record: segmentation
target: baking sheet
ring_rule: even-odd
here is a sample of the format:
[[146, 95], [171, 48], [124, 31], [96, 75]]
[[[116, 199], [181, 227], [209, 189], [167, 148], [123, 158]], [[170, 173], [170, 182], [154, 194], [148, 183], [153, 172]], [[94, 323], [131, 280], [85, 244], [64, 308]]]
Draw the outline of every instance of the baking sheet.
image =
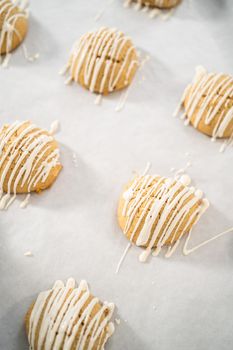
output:
[[[20, 49], [14, 53], [9, 69], [0, 70], [0, 113], [1, 123], [12, 122], [16, 119], [29, 119], [47, 129], [53, 120], [58, 119], [61, 124], [61, 132], [56, 136], [61, 146], [63, 170], [54, 186], [42, 195], [34, 195], [27, 210], [19, 209], [19, 200], [6, 212], [0, 213], [0, 350], [22, 350], [28, 348], [23, 325], [24, 313], [39, 292], [50, 287], [56, 279], [66, 279], [71, 276], [79, 280], [85, 278], [89, 282], [92, 292], [103, 300], [114, 301], [117, 307], [116, 317], [122, 321], [106, 348], [114, 350], [150, 350], [155, 349], [232, 350], [233, 334], [232, 302], [233, 284], [232, 272], [233, 262], [233, 235], [229, 234], [201, 249], [188, 257], [184, 257], [179, 248], [171, 259], [165, 259], [162, 255], [145, 264], [138, 263], [139, 247], [131, 249], [118, 275], [115, 275], [115, 268], [128, 242], [117, 226], [116, 213], [117, 201], [123, 185], [131, 178], [134, 170], [141, 171], [149, 160], [152, 164], [152, 171], [169, 177], [171, 167], [181, 168], [189, 161], [193, 164], [188, 172], [196, 186], [202, 189], [211, 202], [211, 207], [196, 227], [192, 243], [197, 243], [232, 226], [233, 221], [232, 196], [233, 192], [232, 171], [232, 148], [220, 155], [218, 143], [211, 143], [209, 139], [171, 116], [184, 88], [193, 76], [196, 65], [201, 64], [210, 70], [233, 73], [232, 59], [233, 5], [231, 0], [184, 1], [169, 20], [149, 19], [147, 14], [122, 7], [122, 1], [115, 0], [111, 4], [107, 1], [55, 0], [31, 1], [30, 29], [25, 43], [31, 53], [40, 52], [40, 58], [33, 64], [25, 62]], [[104, 25], [117, 27], [129, 35], [144, 56], [149, 54], [151, 58], [133, 86], [124, 109], [117, 114], [114, 109], [121, 95], [117, 93], [104, 99], [101, 106], [94, 105], [94, 96], [79, 86], [64, 86], [64, 79], [57, 74], [67, 60], [68, 53], [74, 41], [87, 31]], [[94, 21], [95, 15], [108, 3], [98, 23]], [[30, 249], [34, 257], [25, 257], [24, 253]], [[74, 166], [73, 153], [77, 154], [78, 166]]]

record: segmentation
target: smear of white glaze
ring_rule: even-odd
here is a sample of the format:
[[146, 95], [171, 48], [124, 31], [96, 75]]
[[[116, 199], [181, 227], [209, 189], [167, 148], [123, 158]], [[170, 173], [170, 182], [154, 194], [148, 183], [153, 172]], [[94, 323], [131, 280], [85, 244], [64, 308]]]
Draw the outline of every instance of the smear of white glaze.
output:
[[56, 120], [52, 122], [50, 127], [49, 134], [53, 135], [57, 133], [60, 129], [60, 122], [57, 120]]
[[123, 253], [120, 259], [115, 272], [117, 275], [125, 258], [131, 246], [131, 243], [129, 243]]
[[31, 251], [26, 251], [24, 254], [25, 257], [33, 257], [33, 255]]
[[72, 157], [73, 163], [76, 169], [78, 166], [77, 154], [74, 152], [73, 151]]
[[24, 209], [28, 206], [31, 194], [29, 192], [25, 197], [25, 199], [21, 202], [20, 207], [22, 209]]
[[102, 101], [103, 97], [100, 93], [98, 96], [97, 94], [97, 98], [96, 96], [94, 103], [96, 105], [100, 105]]
[[209, 243], [219, 238], [220, 237], [232, 232], [233, 232], [233, 227], [230, 228], [220, 233], [209, 239], [208, 239], [194, 247], [190, 249], [187, 248], [187, 246], [191, 237], [192, 230], [190, 233], [189, 233], [184, 245], [183, 251], [184, 255], [188, 255], [193, 252], [197, 250], [203, 246], [204, 246]]

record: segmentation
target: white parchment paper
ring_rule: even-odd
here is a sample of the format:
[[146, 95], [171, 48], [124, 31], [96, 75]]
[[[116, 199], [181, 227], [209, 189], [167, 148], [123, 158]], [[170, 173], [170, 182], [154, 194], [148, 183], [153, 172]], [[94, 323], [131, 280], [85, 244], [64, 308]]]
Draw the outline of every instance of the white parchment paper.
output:
[[[40, 58], [32, 64], [26, 62], [20, 49], [13, 54], [9, 69], [0, 70], [0, 122], [4, 123], [28, 119], [47, 129], [53, 120], [58, 119], [61, 123], [61, 131], [56, 135], [61, 147], [63, 170], [53, 187], [41, 195], [33, 195], [29, 207], [24, 210], [19, 208], [20, 201], [16, 201], [9, 211], [0, 213], [0, 350], [23, 350], [28, 348], [23, 325], [25, 312], [38, 293], [50, 287], [56, 279], [66, 279], [71, 276], [88, 281], [94, 294], [102, 299], [115, 302], [117, 309], [116, 316], [121, 322], [107, 348], [114, 350], [220, 350], [231, 350], [233, 339], [233, 280], [232, 276], [233, 260], [233, 235], [229, 234], [201, 249], [192, 255], [184, 257], [179, 249], [171, 259], [165, 259], [162, 255], [146, 264], [138, 263], [139, 248], [131, 249], [119, 274], [115, 275], [116, 266], [127, 244], [126, 240], [117, 225], [116, 212], [118, 198], [123, 186], [132, 176], [132, 170], [141, 171], [148, 161], [152, 162], [152, 172], [169, 177], [171, 167], [181, 168], [189, 161], [193, 164], [188, 172], [196, 186], [203, 190], [212, 205], [196, 227], [193, 239], [194, 244], [212, 236], [233, 225], [232, 205], [233, 183], [232, 148], [219, 155], [219, 143], [214, 143], [191, 127], [185, 127], [181, 121], [171, 116], [187, 83], [192, 79], [196, 65], [201, 64], [211, 71], [233, 73], [232, 57], [233, 5], [232, 0], [210, 0], [184, 1], [169, 20], [149, 19], [147, 14], [123, 8], [121, 0], [116, 0], [107, 6], [98, 22], [93, 19], [108, 1], [56, 0], [33, 0], [31, 4], [30, 30], [25, 42], [31, 53], [40, 52]], [[58, 72], [66, 62], [69, 51], [74, 41], [87, 31], [104, 25], [117, 27], [130, 36], [141, 53], [151, 57], [132, 88], [125, 108], [117, 114], [114, 110], [120, 96], [119, 92], [104, 99], [101, 106], [94, 105], [95, 96], [77, 85], [65, 86]], [[24, 257], [26, 251], [32, 251], [33, 257]], [[73, 161], [73, 152], [77, 157], [77, 168]]]

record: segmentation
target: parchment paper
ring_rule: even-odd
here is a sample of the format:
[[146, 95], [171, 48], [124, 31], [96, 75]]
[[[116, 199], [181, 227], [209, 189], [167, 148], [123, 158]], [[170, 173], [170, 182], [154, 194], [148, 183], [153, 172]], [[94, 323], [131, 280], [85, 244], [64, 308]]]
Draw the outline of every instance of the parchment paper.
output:
[[[179, 249], [171, 259], [165, 259], [162, 255], [144, 264], [138, 262], [139, 248], [131, 249], [118, 275], [114, 275], [116, 266], [127, 244], [126, 239], [117, 225], [116, 212], [118, 198], [123, 186], [133, 175], [133, 171], [142, 171], [149, 160], [152, 164], [152, 172], [169, 177], [171, 167], [181, 168], [189, 161], [193, 164], [187, 173], [192, 177], [194, 185], [203, 190], [212, 205], [196, 227], [191, 244], [198, 243], [232, 226], [233, 215], [232, 202], [233, 186], [232, 147], [222, 154], [218, 152], [220, 144], [214, 142], [191, 127], [185, 127], [179, 119], [172, 118], [172, 114], [186, 85], [192, 79], [196, 65], [201, 64], [211, 71], [233, 73], [232, 59], [233, 5], [231, 0], [184, 1], [169, 20], [149, 19], [147, 14], [130, 9], [124, 9], [120, 0], [108, 4], [98, 22], [93, 19], [107, 2], [95, 0], [88, 1], [74, 0], [33, 0], [31, 4], [30, 30], [25, 42], [31, 54], [40, 52], [40, 58], [34, 63], [25, 62], [20, 48], [13, 54], [9, 69], [0, 70], [0, 113], [1, 123], [13, 122], [17, 118], [21, 120], [28, 119], [47, 129], [53, 120], [58, 119], [61, 124], [61, 132], [55, 136], [60, 144], [64, 169], [53, 187], [41, 195], [33, 195], [27, 209], [23, 210], [19, 208], [21, 198], [6, 212], [0, 212], [0, 350], [23, 350], [28, 348], [23, 325], [25, 312], [40, 291], [50, 288], [56, 279], [66, 279], [72, 275], [78, 281], [84, 278], [89, 282], [92, 292], [102, 300], [113, 301], [118, 308], [115, 317], [120, 318], [121, 322], [107, 348], [114, 350], [231, 350], [233, 339], [233, 280], [232, 276], [233, 258], [233, 234], [228, 235], [204, 247], [192, 255], [184, 257]], [[94, 105], [95, 96], [78, 85], [64, 86], [64, 78], [57, 73], [67, 61], [69, 51], [74, 41], [87, 31], [104, 26], [118, 27], [131, 37], [143, 56], [150, 55], [150, 59], [132, 86], [125, 108], [119, 113], [114, 112], [121, 95], [117, 93], [104, 99], [101, 106]], [[77, 154], [78, 166], [74, 166], [73, 153]], [[33, 257], [24, 257], [25, 251], [32, 251]]]

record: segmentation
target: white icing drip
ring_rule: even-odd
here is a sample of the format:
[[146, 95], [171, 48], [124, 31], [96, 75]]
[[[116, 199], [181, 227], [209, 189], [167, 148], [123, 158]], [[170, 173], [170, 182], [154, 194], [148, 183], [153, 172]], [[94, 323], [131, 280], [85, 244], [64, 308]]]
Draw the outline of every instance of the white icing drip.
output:
[[25, 209], [29, 203], [30, 198], [31, 194], [29, 194], [31, 193], [27, 194], [25, 198], [21, 204], [20, 203], [20, 208], [23, 209]]
[[[188, 161], [185, 166], [186, 167], [181, 168], [176, 171], [174, 175], [175, 179], [177, 179], [177, 180], [181, 178], [182, 174], [185, 174], [186, 170], [192, 166], [190, 165], [192, 165], [190, 161]], [[188, 180], [188, 178], [186, 177], [187, 182]], [[185, 178], [184, 176], [183, 180]], [[186, 176], [188, 175], [184, 175]]]
[[149, 18], [153, 19], [154, 18], [159, 15], [161, 15], [161, 10], [159, 9], [151, 9], [151, 10], [149, 14]]
[[[198, 66], [196, 69], [196, 74], [192, 83], [197, 85], [192, 88], [191, 84], [186, 87], [177, 110], [175, 111], [174, 115], [177, 115], [180, 109], [183, 105], [184, 101], [188, 94], [190, 94], [188, 102], [184, 113], [181, 117], [185, 119], [184, 123], [188, 126], [198, 106], [198, 111], [195, 116], [193, 125], [196, 129], [206, 113], [204, 120], [205, 125], [209, 125], [216, 117], [219, 113], [220, 109], [227, 104], [228, 98], [233, 96], [233, 78], [232, 78], [221, 73], [217, 74], [211, 73], [207, 73], [203, 67]], [[228, 127], [233, 120], [233, 107], [232, 107], [224, 114], [224, 108], [216, 124], [212, 133], [212, 140], [223, 137]], [[222, 96], [217, 95], [220, 89], [224, 91]], [[209, 105], [211, 101], [215, 102], [211, 108]], [[230, 137], [230, 139], [233, 138], [233, 131]], [[225, 149], [223, 145], [220, 150]], [[208, 106], [208, 114], [206, 112]]]
[[100, 105], [102, 101], [103, 96], [100, 94], [98, 95], [97, 96], [94, 102], [95, 105]]
[[57, 133], [60, 129], [60, 122], [57, 120], [56, 120], [52, 122], [50, 127], [49, 134], [53, 135]]
[[74, 152], [73, 151], [72, 157], [73, 163], [75, 168], [79, 167], [78, 166], [77, 154]]
[[117, 112], [121, 111], [124, 107], [126, 103], [127, 99], [129, 95], [130, 89], [130, 88], [129, 86], [125, 92], [121, 94], [121, 96], [120, 100], [115, 108], [116, 113]]
[[125, 0], [123, 4], [123, 7], [127, 8], [131, 5], [132, 1], [133, 0]]
[[[98, 337], [100, 337], [96, 349], [103, 349], [107, 339], [111, 336], [114, 331], [114, 324], [110, 322], [114, 309], [114, 304], [105, 302], [102, 306], [97, 298], [92, 298], [86, 281], [81, 281], [78, 287], [75, 287], [75, 282], [72, 278], [67, 281], [65, 286], [61, 281], [57, 281], [52, 289], [45, 292], [40, 293], [34, 305], [30, 316], [29, 325], [29, 332], [28, 337], [31, 350], [37, 349], [41, 349], [44, 343], [44, 350], [60, 349], [63, 344], [63, 349], [70, 350], [75, 340], [78, 339], [76, 349], [81, 349], [85, 348], [91, 350], [97, 342]], [[37, 348], [35, 342], [39, 319], [41, 322], [39, 332]], [[97, 304], [101, 305], [99, 311], [93, 316], [93, 311]]]
[[58, 74], [61, 75], [63, 75], [68, 71], [69, 67], [68, 65], [65, 65], [59, 72]]
[[117, 266], [115, 274], [116, 273], [117, 275], [123, 262], [131, 246], [131, 243], [129, 243], [123, 253], [121, 257]]
[[[49, 144], [54, 138], [43, 133], [43, 130], [38, 129], [34, 124], [30, 124], [26, 121], [22, 122], [17, 121], [7, 128], [6, 132], [2, 133], [0, 140], [0, 167], [6, 162], [0, 178], [0, 210], [7, 209], [16, 198], [17, 188], [21, 180], [21, 188], [28, 182], [28, 192], [30, 192], [32, 187], [37, 185], [39, 181], [45, 182], [52, 168], [59, 164], [59, 150], [56, 150], [49, 154], [39, 167], [35, 175], [33, 173], [36, 167], [46, 152], [50, 148]], [[7, 181], [7, 193], [3, 195], [3, 187], [10, 169], [12, 170]], [[17, 132], [17, 136], [8, 147], [8, 142]], [[21, 207], [25, 207], [29, 199], [28, 195], [25, 200], [21, 205]], [[4, 146], [8, 149], [2, 154]], [[13, 190], [13, 196], [10, 195]], [[18, 153], [20, 149], [22, 153]], [[26, 127], [22, 130], [25, 125]]]
[[233, 227], [225, 231], [224, 231], [209, 239], [208, 239], [194, 247], [189, 249], [187, 248], [189, 241], [191, 237], [192, 231], [188, 234], [183, 250], [184, 255], [188, 255], [193, 252], [204, 246], [209, 243], [229, 233], [233, 232]]
[[174, 14], [174, 9], [171, 9], [167, 11], [167, 13], [162, 15], [162, 20], [166, 21], [167, 20]]
[[184, 186], [188, 186], [191, 182], [191, 178], [186, 174], [185, 174], [181, 176], [179, 180]]
[[[81, 37], [79, 41], [74, 46], [71, 52], [71, 59], [67, 65], [71, 75], [68, 80], [69, 84], [73, 80], [78, 83], [80, 70], [84, 67], [84, 81], [91, 92], [95, 91], [97, 81], [100, 76], [100, 72], [103, 67], [104, 62], [106, 61], [105, 67], [100, 81], [99, 93], [103, 94], [107, 79], [110, 73], [110, 75], [107, 87], [108, 91], [113, 91], [118, 83], [127, 64], [128, 64], [130, 55], [134, 48], [131, 44], [127, 46], [130, 41], [128, 37], [124, 36], [122, 32], [116, 30], [116, 29], [101, 28], [96, 32], [90, 32]], [[124, 54], [124, 60], [119, 70], [117, 62], [122, 55], [123, 50], [127, 50]], [[131, 71], [138, 62], [134, 60], [134, 63], [129, 65], [126, 75], [128, 78]], [[107, 60], [107, 56], [111, 58]]]
[[27, 257], [33, 257], [33, 255], [31, 251], [28, 251], [24, 253], [24, 256]]
[[[121, 111], [124, 107], [128, 98], [130, 92], [133, 86], [133, 82], [127, 89], [126, 91], [121, 94], [120, 100], [115, 108], [116, 113], [117, 112]], [[140, 72], [143, 68], [145, 64], [145, 63], [151, 58], [147, 55], [140, 63], [139, 65], [138, 62], [133, 60], [130, 64], [126, 77], [125, 85], [126, 84], [128, 83], [128, 79], [130, 75], [131, 71], [134, 67], [135, 63], [136, 64], [139, 66], [139, 70]]]
[[227, 140], [226, 139], [220, 148], [219, 151], [221, 153], [223, 153], [228, 146], [232, 146], [233, 144], [233, 135]]
[[[2, 62], [2, 67], [4, 68], [8, 67], [11, 56], [10, 52], [14, 36], [15, 34], [21, 42], [22, 40], [21, 33], [16, 29], [16, 25], [17, 21], [21, 18], [28, 18], [28, 13], [25, 7], [28, 6], [28, 2], [23, 0], [15, 3], [8, 0], [1, 0], [0, 11], [0, 16], [2, 16], [5, 11], [4, 19], [0, 33], [0, 53], [3, 46], [3, 44], [6, 39], [6, 52], [4, 60]], [[33, 57], [28, 54], [26, 46], [22, 43], [22, 48], [25, 58], [30, 61], [33, 61], [39, 57], [39, 54], [35, 54]], [[17, 6], [20, 12], [12, 14], [12, 12]]]
[[121, 320], [116, 318], [115, 321], [117, 325], [120, 325], [121, 321]]
[[[124, 229], [124, 233], [128, 236], [132, 222], [137, 214], [137, 221], [130, 235], [130, 242], [132, 242], [139, 226], [142, 225], [141, 229], [136, 241], [136, 245], [141, 246], [145, 246], [148, 248], [141, 253], [139, 260], [144, 263], [150, 254], [156, 242], [156, 248], [152, 255], [158, 255], [162, 248], [166, 243], [168, 239], [172, 244], [168, 249], [167, 256], [172, 255], [179, 243], [180, 238], [187, 232], [191, 223], [194, 225], [208, 207], [208, 201], [202, 198], [202, 192], [191, 187], [186, 187], [190, 183], [190, 179], [187, 175], [183, 175], [179, 180], [161, 178], [157, 176], [144, 175], [136, 178], [130, 187], [123, 195], [125, 201], [124, 206], [121, 214], [126, 217], [126, 223]], [[175, 238], [180, 229], [181, 231], [178, 241], [173, 244]], [[138, 218], [140, 208], [143, 203], [143, 209]], [[186, 218], [192, 209], [193, 211], [190, 217]]]
[[146, 249], [140, 254], [139, 259], [139, 261], [144, 263], [145, 262], [146, 262], [151, 253], [151, 249]]
[[151, 163], [149, 162], [147, 162], [146, 167], [143, 172], [142, 175], [142, 176], [146, 176], [144, 175], [148, 174], [149, 171], [151, 167]]

